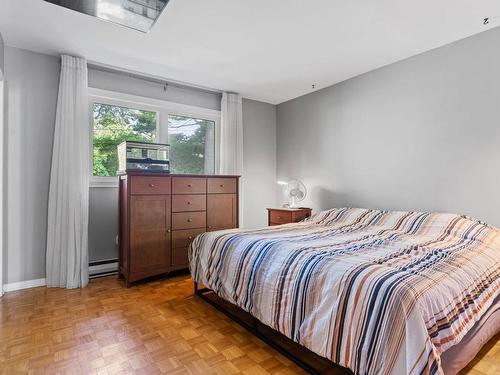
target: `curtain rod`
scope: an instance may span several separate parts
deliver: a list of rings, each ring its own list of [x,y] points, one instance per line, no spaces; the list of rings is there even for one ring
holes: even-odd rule
[[[92,61],[88,61],[87,64],[89,69],[93,69],[95,70],[117,74],[154,83],[160,84],[164,86],[172,86],[178,88],[199,91],[214,94],[212,93],[220,94],[224,91],[220,90],[202,86],[185,83],[184,82],[167,79],[154,75],[139,72],[132,70],[122,68],[118,68],[113,66]]]

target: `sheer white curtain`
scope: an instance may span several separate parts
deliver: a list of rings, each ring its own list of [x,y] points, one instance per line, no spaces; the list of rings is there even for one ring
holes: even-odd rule
[[[205,143],[204,164],[204,174],[215,174],[215,136],[214,121],[206,121]]]
[[[219,174],[230,174],[241,175],[243,167],[243,141],[242,106],[242,100],[241,96],[237,94],[224,92],[222,96],[221,107],[220,139],[219,150],[220,159],[219,164]]]
[[[224,92],[222,96],[221,105],[220,138],[219,149],[219,174],[242,175],[243,169],[243,130],[242,107],[242,99],[240,95],[233,93],[228,93]],[[244,183],[243,177],[241,176],[239,185],[240,189],[239,196],[239,223],[240,227],[244,226],[242,213],[244,212],[243,201],[241,192],[241,188]]]
[[[61,68],[55,125],[49,193],[46,266],[46,278],[47,286],[54,287],[76,288],[86,286],[88,282],[88,223],[90,160],[88,114],[88,80],[86,59],[64,55],[61,58]]]

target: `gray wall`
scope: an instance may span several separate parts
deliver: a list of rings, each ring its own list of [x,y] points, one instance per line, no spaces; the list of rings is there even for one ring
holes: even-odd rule
[[[89,261],[106,260],[118,258],[118,251],[116,241],[116,236],[118,232],[118,188],[110,187],[91,187],[89,193]]]
[[[6,218],[4,215],[4,209],[6,201],[5,197],[4,188],[7,183],[7,176],[3,173],[4,167],[7,164],[4,157],[5,153],[5,147],[7,143],[5,140],[6,136],[6,132],[4,124],[6,124],[6,96],[3,89],[4,83],[4,43],[0,32],[0,131],[2,132],[0,135],[0,151],[2,155],[0,158],[1,167],[0,178],[1,178],[0,185],[0,205],[1,209],[0,232],[0,276],[0,285],[4,284],[3,283],[5,272],[4,270],[6,263],[7,256],[6,251],[7,246],[5,233],[6,231]],[[0,296],[4,291],[0,290]]]
[[[45,277],[45,265],[48,189],[60,66],[59,58],[6,46],[5,55],[7,119],[6,128],[7,155],[6,186],[6,226],[4,260],[4,282],[10,283],[41,278]],[[266,205],[274,203],[275,139],[276,129],[275,106],[248,100],[244,100],[245,156],[249,161],[244,164],[247,185],[243,185],[243,192],[251,191],[244,203],[249,210],[243,219],[253,226],[265,224],[266,214],[264,210]],[[165,93],[161,85],[99,71],[89,70],[89,86],[145,96],[214,109],[220,109],[220,95],[194,90],[169,87]],[[89,259],[93,261],[117,257],[115,238],[117,231],[117,188],[90,188],[89,236]]]
[[[6,116],[7,120],[6,141],[6,172],[7,177],[6,192],[6,242],[4,270],[4,281],[8,283],[41,278],[45,278],[45,258],[48,194],[52,147],[60,66],[58,58],[15,48],[5,47],[6,98]]]
[[[498,226],[500,225],[500,175],[497,170],[500,157],[500,29],[497,28],[357,77],[314,93],[280,104],[277,108],[277,169],[279,178],[295,177],[303,180],[310,189],[309,197],[304,204],[319,209],[341,206],[352,206],[389,209],[445,211],[470,214]]]
[[[243,226],[249,228],[267,226],[267,214],[266,207],[275,206],[276,202],[276,106],[270,104],[244,99],[243,104],[243,152],[242,197]]]
[[[1,33],[0,36],[0,80],[4,79],[3,78],[4,68],[4,43]]]

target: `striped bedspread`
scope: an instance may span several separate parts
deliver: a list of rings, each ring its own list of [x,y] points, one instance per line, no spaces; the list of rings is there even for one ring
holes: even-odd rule
[[[491,304],[500,291],[500,233],[498,229],[466,216],[423,212],[393,212],[351,208],[339,208],[322,212],[303,222],[255,230],[231,230],[205,233],[196,238],[189,251],[190,267],[194,280],[212,289],[221,297],[245,310],[264,323],[316,353],[352,370],[356,374],[441,374],[440,354],[460,341]]]

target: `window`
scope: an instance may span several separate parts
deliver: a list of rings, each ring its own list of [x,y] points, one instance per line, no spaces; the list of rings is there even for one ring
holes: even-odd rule
[[[89,88],[89,111],[92,136],[91,152],[93,165],[92,169],[91,186],[98,187],[116,187],[118,183],[116,176],[118,166],[117,145],[126,140],[132,140],[145,142],[170,143],[170,157],[171,173],[202,174],[214,174],[217,168],[218,158],[217,150],[218,128],[220,117],[219,111],[174,103],[104,90]]]
[[[215,163],[215,121],[208,120],[178,115],[168,115],[168,128],[169,142],[171,147],[170,154],[171,172],[176,173],[199,174],[205,173],[210,174],[214,173]]]
[[[116,176],[118,168],[117,146],[125,140],[130,140],[146,142],[155,142],[157,122],[157,112],[134,109],[125,107],[94,102],[93,107],[93,176]]]

